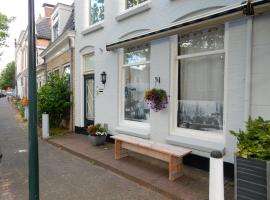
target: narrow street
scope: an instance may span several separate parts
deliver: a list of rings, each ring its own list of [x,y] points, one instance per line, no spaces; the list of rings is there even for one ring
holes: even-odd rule
[[[161,195],[115,174],[111,172],[79,158],[51,145],[43,141],[39,141],[40,185],[40,200],[47,200],[98,200],[115,199],[119,200],[123,199],[126,200],[130,199],[134,200],[139,199],[145,200],[149,199],[167,199]],[[26,130],[16,121],[15,115],[15,111],[4,97],[0,101],[0,147],[3,154],[2,162],[0,165],[0,200],[24,200],[28,199],[28,156],[27,147],[28,139]]]

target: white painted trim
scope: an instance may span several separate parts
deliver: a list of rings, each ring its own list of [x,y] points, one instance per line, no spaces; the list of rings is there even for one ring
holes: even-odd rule
[[[140,64],[142,64],[142,63],[138,63],[129,65],[124,65],[124,49],[122,48],[120,49],[118,49],[118,55],[119,67],[118,65],[119,73],[119,93],[118,91],[119,96],[119,100],[118,107],[119,105],[118,114],[119,112],[118,121],[119,127],[125,127],[129,130],[139,131],[138,132],[139,135],[141,131],[142,132],[146,132],[148,134],[149,134],[150,128],[150,123],[148,122],[139,122],[127,120],[124,119],[124,103],[125,99],[124,95],[125,79],[125,75],[124,68],[128,66],[132,66]],[[145,64],[150,64],[150,61],[146,61],[148,62],[143,62],[144,65]]]
[[[180,59],[178,60],[183,59],[197,57],[207,56],[209,55],[213,55],[225,53],[225,50],[223,49],[219,49],[221,50],[216,50],[203,52],[197,53],[188,54],[179,56],[177,56],[177,59]]]
[[[223,143],[225,142],[226,125],[225,123],[227,114],[226,109],[227,111],[227,91],[226,93],[227,85],[226,87],[227,81],[227,68],[228,58],[227,54],[228,32],[228,25],[229,24],[225,23],[224,40],[224,49],[218,50],[199,53],[190,54],[181,56],[178,56],[178,39],[177,35],[171,37],[171,71],[170,92],[171,96],[170,101],[171,106],[170,117],[170,135],[190,137],[199,139],[203,136],[207,140],[219,141]],[[178,105],[177,107],[178,102],[177,98],[178,94],[177,95],[178,87],[178,63],[180,59],[202,56],[220,54],[225,53],[224,70],[224,96],[223,105],[224,109],[223,116],[223,130],[221,134],[215,132],[215,133],[208,132],[188,129],[183,128],[179,128],[176,126],[177,122],[177,111]]]
[[[99,30],[104,28],[104,20],[99,22],[98,22],[92,25],[91,25],[81,32],[82,36],[83,34],[84,36],[93,32],[95,32]]]
[[[118,21],[121,21],[126,19],[132,16],[139,14],[148,10],[151,8],[151,0],[148,0],[148,1],[141,3],[131,8],[127,9],[126,9],[123,11],[117,16],[114,18]]]

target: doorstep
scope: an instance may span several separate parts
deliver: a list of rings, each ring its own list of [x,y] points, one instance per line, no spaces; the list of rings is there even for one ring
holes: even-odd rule
[[[208,199],[208,172],[187,166],[184,169],[184,176],[172,182],[168,180],[168,174],[167,164],[160,161],[133,153],[129,156],[119,160],[114,160],[114,144],[110,143],[106,143],[106,145],[98,146],[92,146],[85,135],[75,134],[71,134],[71,135],[49,139],[48,142],[62,149],[89,161],[92,163],[112,171],[113,172],[148,188],[158,192],[170,198],[175,199],[202,200]],[[228,179],[225,179],[225,199],[230,200],[234,198],[234,190],[232,181]]]

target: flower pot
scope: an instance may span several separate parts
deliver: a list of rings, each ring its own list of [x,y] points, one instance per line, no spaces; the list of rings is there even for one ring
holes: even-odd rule
[[[104,144],[106,140],[106,136],[105,135],[103,136],[94,136],[88,135],[88,138],[93,145],[98,146]]]
[[[235,198],[236,200],[245,199],[251,199],[258,200],[256,199],[265,200],[269,200],[270,198],[270,161],[266,161],[254,159],[253,158],[247,159],[244,158],[240,156],[236,156],[235,159]]]

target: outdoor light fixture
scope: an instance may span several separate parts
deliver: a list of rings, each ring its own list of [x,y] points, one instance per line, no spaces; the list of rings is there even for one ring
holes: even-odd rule
[[[101,75],[101,81],[104,86],[106,83],[106,76],[107,76],[106,72],[102,72]]]

